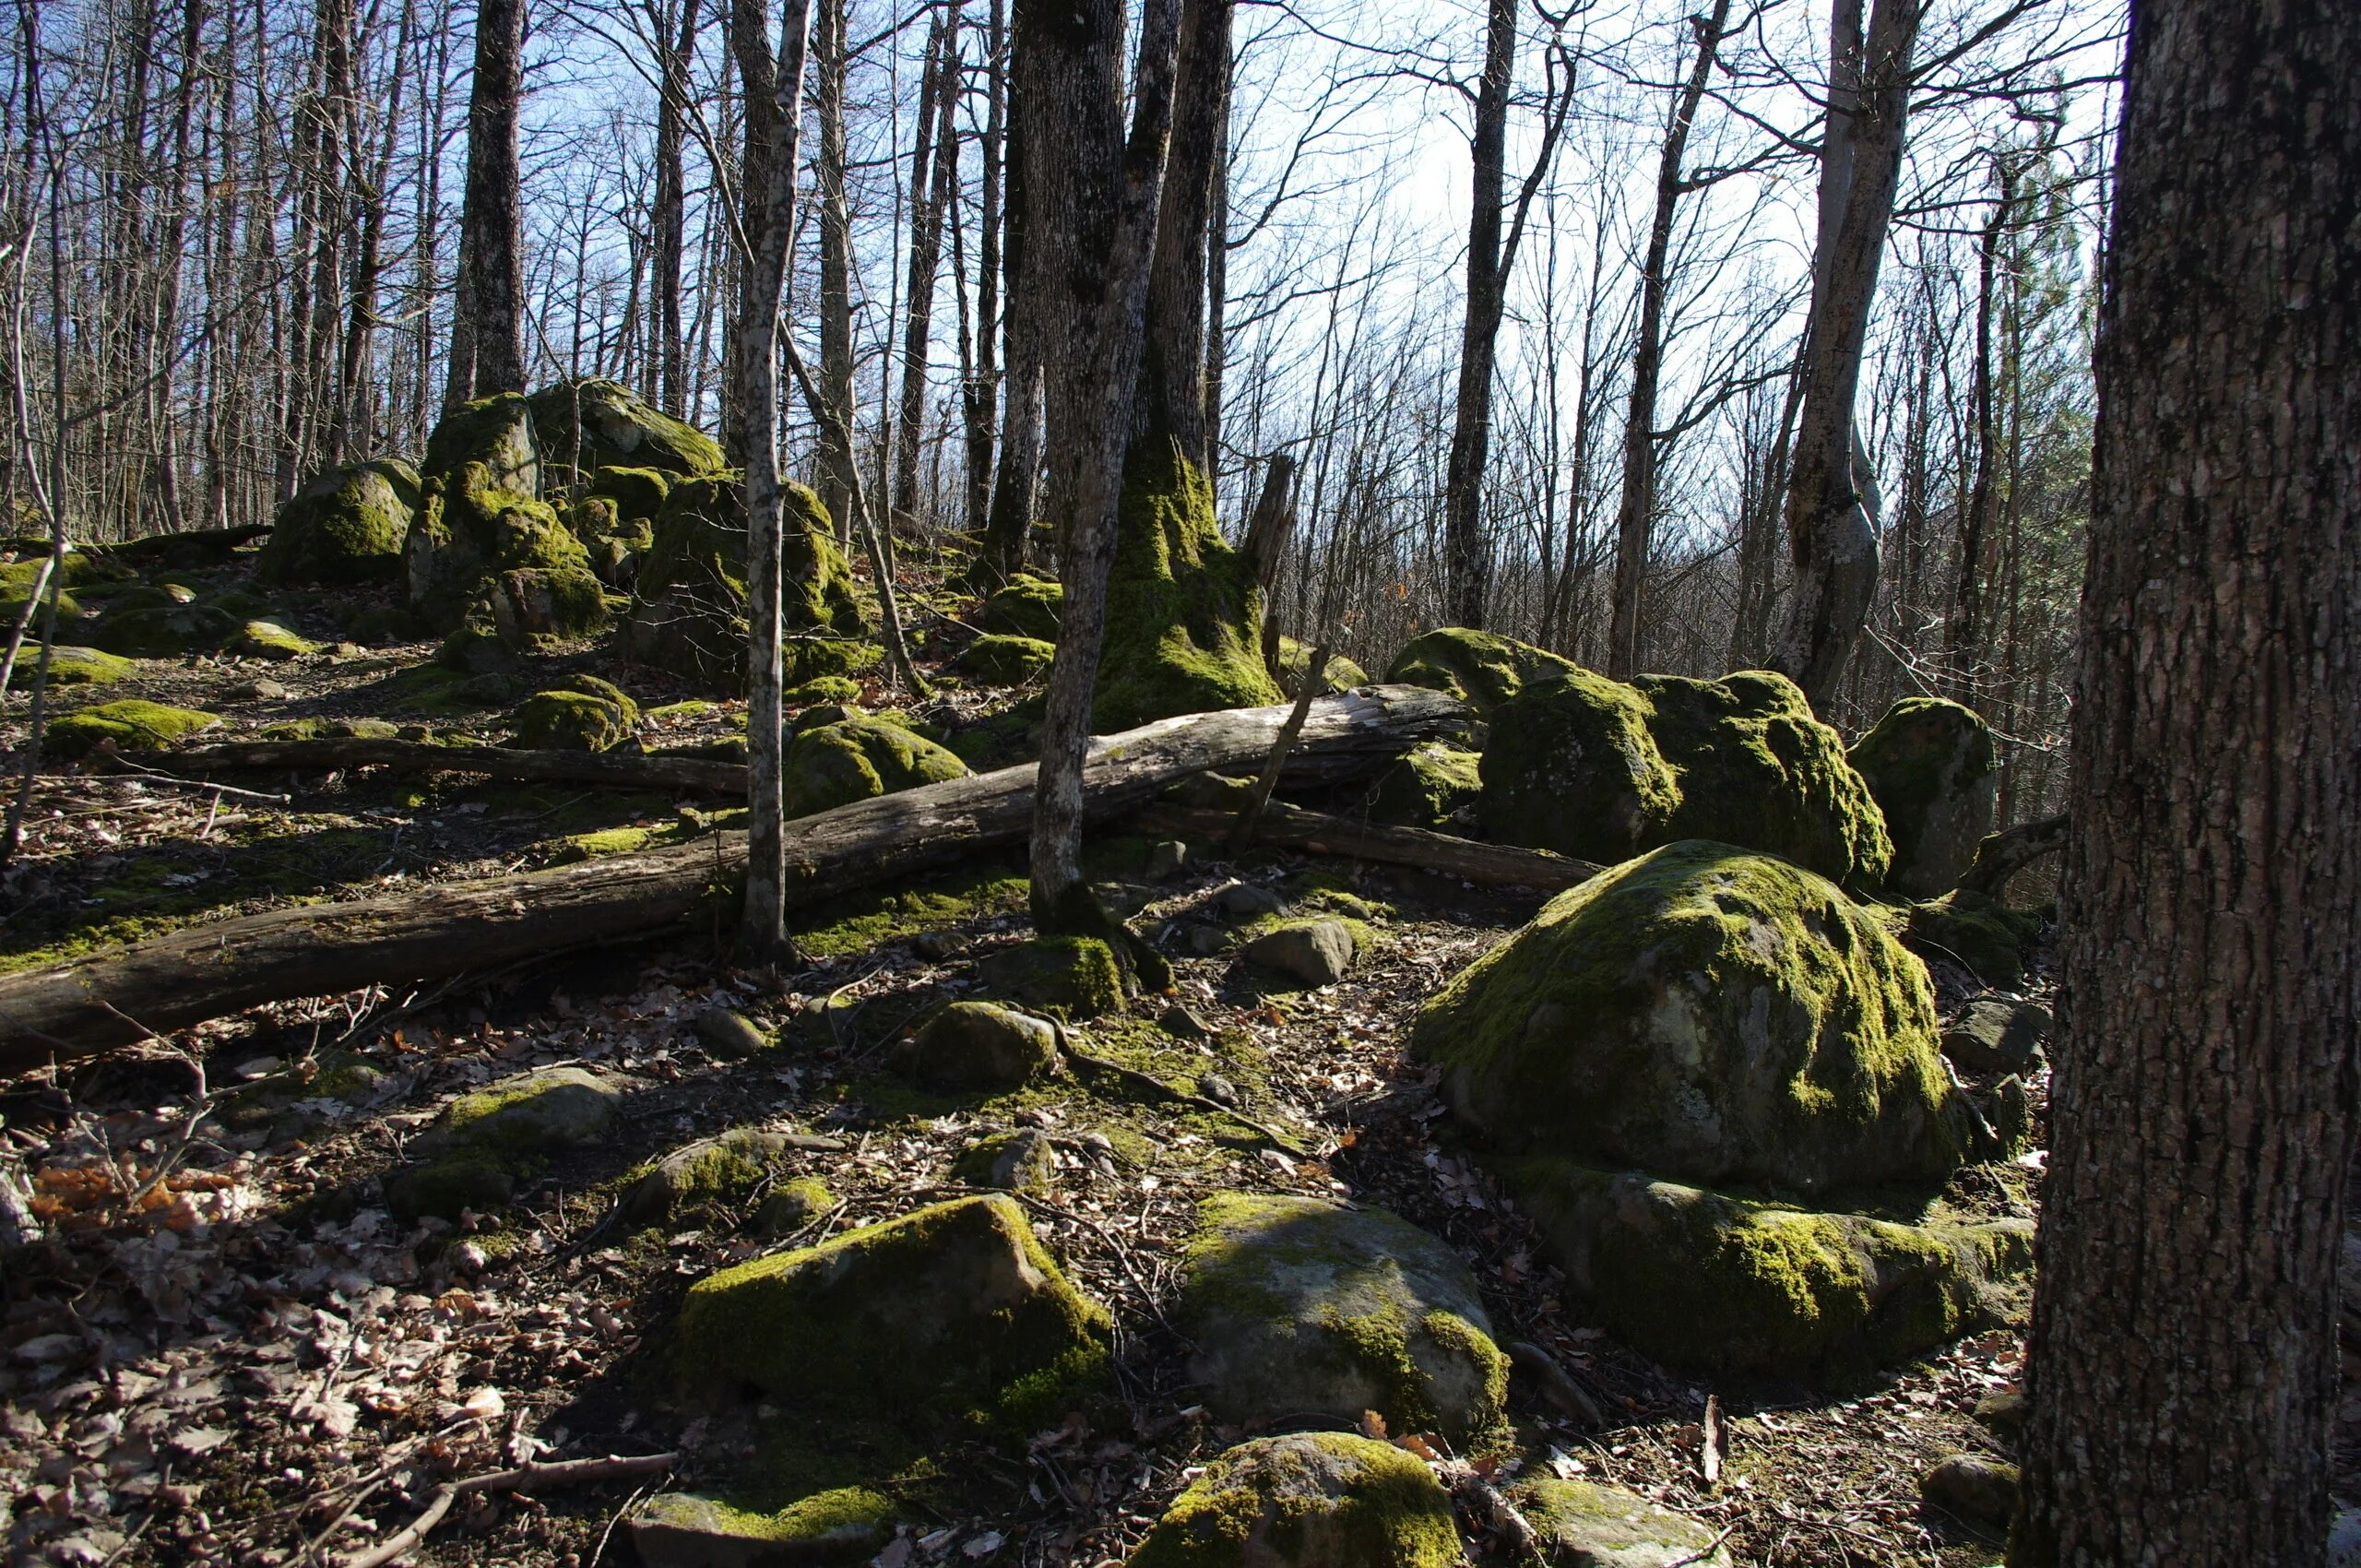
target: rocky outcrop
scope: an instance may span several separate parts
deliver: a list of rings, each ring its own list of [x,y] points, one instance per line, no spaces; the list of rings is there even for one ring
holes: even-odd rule
[[[1484,719],[1530,683],[1574,672],[1578,667],[1560,656],[1508,637],[1463,627],[1445,627],[1421,634],[1404,647],[1388,669],[1385,680],[1430,687],[1468,703]]]
[[[1913,697],[1900,700],[1852,747],[1848,757],[1879,804],[1892,841],[1894,853],[1885,884],[1894,892],[1912,898],[1934,897],[1955,888],[1972,864],[1977,845],[1993,828],[1999,780],[1994,740],[1982,717],[1961,704],[1939,698]]]
[[[530,407],[542,452],[549,460],[584,475],[607,468],[635,468],[686,476],[716,472],[725,468],[723,452],[711,437],[654,408],[621,384],[601,378],[555,383],[531,397]]]
[[[1370,785],[1361,803],[1370,820],[1395,826],[1465,835],[1473,828],[1482,788],[1479,753],[1442,742],[1429,742],[1415,749],[1388,766]]]

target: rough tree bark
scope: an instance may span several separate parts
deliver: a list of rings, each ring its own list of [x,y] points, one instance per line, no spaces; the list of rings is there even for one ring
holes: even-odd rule
[[[655,136],[650,290],[655,343],[649,359],[655,384],[655,403],[664,411],[680,418],[687,413],[686,343],[682,315],[686,199],[684,160],[685,113],[692,88],[688,69],[696,51],[701,0],[680,0],[676,23],[665,0],[650,0],[647,7],[649,36],[666,42],[659,42],[659,101]]]
[[[2151,0],[2132,9],[2118,177],[2095,364],[2098,408],[2070,793],[2074,827],[2062,878],[2063,979],[2028,1381],[2023,1506],[2009,1557],[2020,1568],[2163,1563],[2183,1568],[2321,1564],[2331,1519],[2331,1425],[2339,1380],[2338,1257],[2361,1059],[2361,270],[2353,241],[2361,173],[2361,8],[2231,0]]]
[[[1040,90],[1029,78],[1030,67],[1013,38],[1007,72],[1008,129],[1003,189],[1003,361],[1005,366],[1001,445],[985,535],[977,557],[976,576],[984,587],[999,582],[1026,564],[1043,453],[1041,422],[1045,376],[1039,291],[1035,280],[1030,233],[1035,224],[1030,122],[1037,116],[1033,104]],[[1014,7],[1014,35],[1023,32],[1023,6]]]
[[[1893,207],[1904,140],[1912,59],[1922,0],[1877,0],[1865,42],[1860,31],[1861,0],[1837,0],[1832,31],[1830,97],[1821,160],[1819,235],[1806,355],[1805,393],[1785,508],[1795,575],[1795,600],[1772,659],[1773,667],[1796,680],[1817,708],[1832,701],[1874,597],[1879,567],[1874,494],[1855,425],[1855,406],[1869,317]]]
[[[1608,664],[1610,676],[1626,681],[1637,672],[1643,581],[1656,497],[1655,406],[1663,356],[1663,327],[1669,248],[1678,201],[1693,187],[1681,175],[1686,144],[1727,24],[1730,0],[1716,0],[1710,17],[1691,18],[1699,47],[1691,70],[1674,104],[1660,154],[1654,208],[1641,277],[1641,316],[1627,415]]]
[[[1993,333],[1999,242],[2008,225],[2014,196],[2014,176],[2003,159],[1995,156],[1995,171],[2000,190],[1980,237],[1971,400],[1976,447],[1972,483],[1959,528],[1958,575],[1952,617],[1948,630],[1946,662],[1960,690],[1960,700],[1972,707],[1977,702],[1984,540],[1991,534],[1998,502],[1997,466],[2000,443],[1997,406]]]
[[[822,421],[818,437],[816,472],[820,497],[835,524],[839,541],[848,546],[854,534],[850,502],[855,462],[849,443],[853,408],[855,361],[850,286],[851,251],[845,101],[848,67],[848,0],[818,0],[814,52],[815,105],[819,117],[818,180],[820,202],[819,292],[820,390],[834,417]]]
[[[947,5],[937,12],[926,46],[912,161],[907,296],[891,515],[893,527],[908,534],[916,530],[933,310],[944,226],[956,170],[956,146],[951,110],[956,88],[956,8]]]
[[[1003,153],[1004,132],[1006,29],[1003,0],[991,0],[984,42],[985,119],[979,139],[980,164],[980,206],[978,232],[974,355],[963,403],[967,440],[965,529],[980,540],[989,526],[996,439],[995,415],[997,382],[995,339],[1001,308],[1000,291]]]
[[[1206,382],[1207,293],[1210,230],[1216,170],[1219,163],[1228,84],[1233,0],[1184,0],[1167,180],[1148,287],[1141,384],[1133,411],[1133,436],[1157,431],[1171,435],[1190,462],[1210,475]]]
[[[524,388],[522,224],[518,156],[524,0],[479,0],[469,120],[468,154],[460,231],[459,270],[444,407],[446,413],[475,398]]]
[[[1489,461],[1491,389],[1498,332],[1505,297],[1501,259],[1507,112],[1513,79],[1518,0],[1489,0],[1485,64],[1478,84],[1471,141],[1473,172],[1466,267],[1465,300],[1453,436],[1447,459],[1443,519],[1447,603],[1456,623],[1474,628],[1484,624],[1490,565],[1481,526],[1482,487]]]

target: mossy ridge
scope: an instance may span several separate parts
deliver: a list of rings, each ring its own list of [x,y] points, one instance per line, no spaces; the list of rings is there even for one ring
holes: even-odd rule
[[[1443,627],[1422,634],[1405,645],[1387,670],[1386,681],[1427,686],[1467,703],[1483,718],[1533,683],[1576,672],[1580,668],[1560,656],[1509,637],[1464,627]]]
[[[1011,995],[1032,1008],[1069,1019],[1087,1019],[1121,1009],[1127,996],[1122,967],[1109,941],[1097,937],[1046,936],[998,949],[985,959],[980,969],[991,991]]]
[[[1664,847],[1557,897],[1524,931],[1463,971],[1424,1006],[1413,1028],[1413,1054],[1444,1067],[1444,1092],[1461,1119],[1493,1146],[1515,1152],[1549,1147],[1699,1182],[1757,1181],[1800,1193],[1884,1182],[1940,1183],[1969,1152],[1961,1110],[1940,1062],[1931,984],[1922,965],[1830,882],[1786,861],[1719,844],[1692,840]]]
[[[775,1511],[740,1507],[724,1498],[682,1493],[666,1493],[649,1501],[633,1519],[633,1531],[659,1535],[675,1530],[779,1549],[787,1561],[798,1562],[862,1559],[880,1546],[890,1534],[902,1511],[893,1499],[866,1486],[844,1486],[813,1493]],[[757,1552],[743,1559],[750,1562],[762,1560]]]
[[[1130,1560],[1130,1568],[1250,1568],[1256,1563],[1283,1562],[1308,1568],[1457,1568],[1464,1551],[1448,1496],[1423,1463],[1400,1448],[1358,1435],[1318,1431],[1257,1441],[1228,1451],[1177,1498]]]
[[[1245,561],[1220,535],[1211,484],[1169,436],[1149,436],[1135,445],[1127,459],[1119,512],[1117,550],[1108,586],[1106,637],[1093,716],[1094,730],[1104,734],[1178,714],[1277,704],[1282,695],[1261,659],[1262,594]]]
[[[139,581],[138,573],[100,551],[69,548],[56,574],[44,575],[45,552],[0,564],[0,624],[14,624],[38,581],[43,583],[43,601],[54,591],[61,625],[69,625],[86,612],[85,600],[103,598],[105,589],[127,587]]]
[[[82,758],[109,742],[119,751],[157,750],[221,723],[219,715],[141,699],[124,699],[78,709],[48,721],[43,732],[44,746],[52,755],[64,759]]]

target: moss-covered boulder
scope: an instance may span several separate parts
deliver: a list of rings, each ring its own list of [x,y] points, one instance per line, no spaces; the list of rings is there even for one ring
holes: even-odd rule
[[[1511,1495],[1539,1538],[1544,1561],[1577,1568],[1730,1568],[1731,1560],[1715,1531],[1691,1518],[1622,1489],[1585,1482],[1542,1478],[1525,1481]]]
[[[611,749],[633,737],[640,719],[639,705],[619,688],[598,677],[583,675],[570,678],[562,688],[540,692],[526,699],[510,716],[511,744],[523,748],[599,753]]]
[[[996,950],[979,963],[980,975],[991,989],[1032,1007],[1070,1019],[1090,1018],[1121,1009],[1126,1001],[1122,972],[1110,944],[1096,937],[1041,937]]]
[[[62,572],[53,576],[45,572],[46,546],[24,548],[16,559],[0,563],[0,624],[13,626],[39,584],[44,603],[52,593],[56,594],[60,628],[71,625],[114,592],[138,583],[138,573],[101,548],[69,548],[64,558]]]
[[[739,693],[745,683],[747,646],[746,522],[741,481],[734,473],[682,480],[671,485],[636,575],[623,640],[632,657],[717,691]],[[783,682],[788,684],[863,670],[883,656],[875,644],[867,641],[848,564],[834,540],[826,512],[812,491],[790,483],[782,490],[782,623],[787,634]]]
[[[1744,671],[1713,682],[1647,675],[1630,684],[1577,670],[1534,683],[1492,710],[1490,734],[1480,766],[1483,821],[1494,838],[1608,864],[1680,838],[1708,838],[1782,856],[1849,886],[1873,886],[1883,878],[1892,852],[1881,814],[1834,732],[1814,718],[1798,687],[1775,672]]]
[[[1038,1128],[1022,1128],[988,1135],[965,1149],[954,1162],[951,1171],[952,1179],[970,1186],[1023,1194],[1044,1194],[1054,1186],[1058,1166],[1056,1150],[1048,1134]]]
[[[450,1101],[427,1131],[412,1141],[409,1151],[424,1162],[391,1178],[386,1185],[389,1206],[405,1219],[429,1216],[455,1218],[462,1209],[487,1210],[509,1202],[518,1181],[538,1171],[549,1155],[599,1146],[611,1134],[627,1087],[576,1066],[545,1068],[500,1081]]]
[[[87,634],[92,646],[119,656],[140,659],[172,659],[219,651],[240,638],[246,620],[237,610],[212,600],[198,599],[191,590],[172,585],[133,588],[112,597]]]
[[[1272,979],[1308,988],[1333,984],[1343,979],[1353,962],[1358,945],[1353,930],[1345,921],[1334,919],[1285,920],[1264,927],[1245,944],[1243,956],[1248,964]]]
[[[1052,643],[1058,639],[1063,588],[1055,579],[1021,571],[984,600],[981,620],[987,633]]]
[[[44,749],[53,756],[65,760],[85,756],[105,745],[121,752],[164,749],[178,741],[220,724],[220,719],[212,713],[136,699],[126,699],[84,708],[50,720],[43,731]]]
[[[1389,1443],[1341,1432],[1311,1432],[1257,1439],[1227,1451],[1175,1499],[1129,1561],[1130,1568],[1458,1568],[1464,1554],[1450,1497],[1423,1461]]]
[[[1849,758],[1880,806],[1892,841],[1893,857],[1885,883],[1892,891],[1912,898],[1933,897],[1953,889],[1972,864],[1976,846],[1993,828],[1999,782],[1996,747],[1989,729],[1978,713],[1960,704],[1940,698],[1912,697],[1900,700],[1851,748]]]
[[[1515,696],[1525,685],[1574,672],[1579,667],[1560,656],[1509,637],[1462,627],[1445,627],[1424,633],[1406,644],[1388,669],[1386,681],[1420,685],[1442,692],[1472,706],[1480,717],[1489,718],[1493,708]]]
[[[2025,974],[2027,946],[2041,933],[2041,918],[2011,909],[1987,895],[1959,888],[1940,897],[1882,909],[1881,917],[1906,947],[1929,962],[1942,962],[1957,966],[1987,985],[2012,985]]]
[[[47,679],[52,687],[109,684],[136,673],[136,666],[129,660],[100,649],[59,644],[51,647]],[[40,670],[40,650],[29,637],[10,672],[10,690],[30,690]]]
[[[629,467],[682,475],[713,473],[726,466],[719,445],[697,429],[654,408],[624,386],[611,380],[585,379],[555,383],[530,397],[529,404],[540,448],[546,458],[586,475],[600,469]]]
[[[1204,1200],[1198,1231],[1186,1249],[1177,1322],[1196,1346],[1189,1375],[1219,1420],[1244,1424],[1306,1413],[1357,1422],[1364,1411],[1376,1411],[1394,1432],[1439,1432],[1459,1446],[1500,1420],[1509,1370],[1467,1267],[1444,1242],[1387,1211],[1295,1197],[1230,1193]]]
[[[1966,1113],[1939,1060],[1932,989],[1923,967],[1833,884],[1786,861],[1714,843],[1685,840],[1619,867],[1556,897],[1534,922],[1459,975],[1419,1013],[1413,1051],[1443,1069],[1442,1092],[1462,1123],[1495,1150],[1555,1154],[1704,1183],[1744,1182],[1803,1194],[1880,1183],[1940,1183],[1969,1153]]]
[[[956,668],[963,673],[993,685],[1013,686],[1027,684],[1046,675],[1056,654],[1054,643],[1013,636],[987,635],[977,639],[957,658]]]
[[[272,529],[255,560],[257,578],[270,584],[344,586],[397,580],[400,573],[404,545],[421,498],[420,475],[409,463],[383,459],[331,468],[315,476],[275,513]]]
[[[749,1229],[763,1236],[778,1237],[790,1235],[817,1221],[836,1206],[837,1199],[824,1180],[813,1175],[777,1182],[761,1198],[750,1220]]]
[[[1106,636],[1094,706],[1094,728],[1104,734],[1177,714],[1275,704],[1283,699],[1261,656],[1262,596],[1248,562],[1221,537],[1210,482],[1170,438],[1157,436],[1136,442],[1127,462],[1119,512],[1118,542],[1108,589]]]
[[[751,1128],[739,1128],[681,1146],[640,1170],[617,1203],[617,1216],[627,1224],[641,1227],[661,1225],[684,1213],[709,1205],[740,1203],[754,1194],[789,1147],[786,1135]]]
[[[1654,1179],[1643,1172],[1608,1172],[1560,1158],[1493,1160],[1596,1324],[1643,1352],[1693,1373],[1774,1378],[1845,1378],[1914,1357],[1964,1334],[2002,1323],[2019,1305],[2010,1288],[2031,1268],[2031,1222],[1900,1224],[1855,1215],[1789,1208]]]
[[[247,620],[229,647],[231,652],[277,662],[283,662],[312,656],[323,651],[320,645],[303,637],[279,622],[266,619]]]
[[[652,1499],[632,1515],[627,1531],[642,1568],[765,1568],[768,1565],[848,1563],[868,1560],[888,1542],[901,1511],[888,1496],[866,1487],[843,1487],[814,1493],[775,1512],[742,1508],[723,1498],[685,1492],[666,1493]]]
[[[847,1233],[816,1246],[762,1257],[716,1273],[690,1288],[670,1340],[671,1365],[683,1389],[725,1398],[748,1385],[814,1420],[833,1411],[942,1431],[975,1415],[1024,1430],[1105,1376],[1112,1323],[1105,1310],[1080,1294],[1043,1247],[1014,1198],[996,1194],[959,1199]]]
[[[1049,1022],[995,1004],[959,1000],[942,1009],[918,1031],[905,1062],[911,1077],[924,1087],[942,1091],[998,1093],[1016,1089],[1056,1070],[1059,1053],[1055,1029]]]
[[[1278,640],[1271,673],[1285,696],[1292,698],[1299,695],[1314,649],[1298,639],[1282,636]],[[1332,695],[1370,683],[1368,674],[1358,664],[1340,655],[1332,655],[1327,661],[1319,695]]]
[[[1472,826],[1482,788],[1479,753],[1438,742],[1424,743],[1390,764],[1370,786],[1362,802],[1365,813],[1372,821],[1437,832],[1464,833]]]
[[[880,717],[854,714],[800,730],[789,744],[781,765],[783,809],[789,817],[807,815],[876,796],[967,775],[970,770],[958,756],[908,728]]]
[[[589,480],[588,495],[610,501],[616,517],[651,522],[661,511],[674,477],[656,468],[627,466],[607,466],[597,469]]]

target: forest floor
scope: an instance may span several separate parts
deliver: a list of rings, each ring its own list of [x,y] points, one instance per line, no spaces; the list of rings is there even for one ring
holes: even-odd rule
[[[1218,1071],[1250,1115],[1315,1158],[1293,1158],[1240,1121],[1074,1079],[990,1100],[919,1095],[884,1069],[884,1052],[930,1004],[977,990],[976,959],[1028,933],[1019,861],[1001,856],[809,912],[797,928],[809,965],[779,983],[733,970],[714,935],[569,956],[433,987],[314,998],[258,1010],[0,1091],[1,1137],[32,1173],[53,1235],[9,1260],[0,1318],[0,1482],[17,1560],[95,1564],[339,1562],[406,1526],[443,1482],[531,1461],[680,1453],[671,1476],[520,1493],[468,1493],[412,1562],[576,1567],[633,1560],[616,1522],[646,1490],[709,1476],[728,1460],[708,1423],[667,1408],[658,1353],[683,1289],[714,1268],[775,1247],[720,1217],[635,1233],[614,1221],[611,1201],[635,1166],[692,1140],[742,1125],[807,1134],[788,1174],[823,1176],[837,1201],[804,1241],[960,1190],[949,1166],[980,1132],[1036,1124],[1059,1149],[1055,1186],[1026,1204],[1052,1253],[1116,1316],[1121,1398],[1011,1453],[983,1448],[937,1456],[961,1484],[908,1500],[925,1523],[887,1548],[885,1562],[1117,1563],[1191,1472],[1240,1434],[1211,1424],[1186,1385],[1186,1347],[1164,1317],[1197,1198],[1219,1189],[1330,1195],[1384,1205],[1448,1240],[1475,1271],[1499,1337],[1546,1347],[1603,1409],[1592,1430],[1515,1385],[1516,1467],[1620,1483],[1708,1523],[1742,1563],[1984,1565],[2000,1543],[1920,1503],[1919,1478],[1948,1454],[2007,1452],[1972,1412],[2017,1374],[2023,1326],[1987,1333],[1839,1395],[1716,1388],[1670,1374],[1585,1324],[1513,1204],[1456,1152],[1432,1076],[1406,1058],[1406,1029],[1425,998],[1539,907],[1432,876],[1279,854],[1201,852],[1180,874],[1149,883],[1143,840],[1113,838],[1094,849],[1093,875],[1176,956],[1177,992],[1078,1028],[1079,1043],[1186,1091]],[[694,832],[726,802],[439,777],[252,777],[229,797],[116,773],[53,771],[39,781],[24,851],[0,898],[0,966],[276,904],[526,869],[581,852],[578,836],[618,826]],[[469,1228],[397,1222],[383,1195],[407,1141],[452,1097],[526,1067],[564,1062],[627,1075],[633,1087],[615,1137],[549,1167],[513,1206]],[[431,694],[435,724],[496,733],[492,704],[473,712],[420,673],[433,647],[343,647],[289,663],[145,662],[137,681],[65,696],[67,705],[134,695],[215,708],[235,731],[290,718],[403,718],[410,695]],[[1195,956],[1184,936],[1234,878],[1283,893],[1347,889],[1379,907],[1376,943],[1339,985],[1270,993],[1231,956]],[[2040,1158],[1963,1172],[1947,1198],[1988,1212],[2030,1214]],[[742,1061],[712,1054],[691,1021],[718,1003],[780,1034],[779,1048]],[[378,1074],[362,1105],[301,1093],[314,1056],[350,1051]],[[728,736],[736,708],[724,703],[657,715],[645,736],[674,742]],[[666,682],[584,655],[532,672],[597,668],[656,706]],[[1718,1481],[1703,1476],[1708,1396],[1729,1416]],[[1957,971],[1937,974],[1947,1014],[1971,994]],[[22,743],[23,704],[10,703],[0,747]],[[1176,1004],[1192,1016],[1192,1039],[1158,1022]],[[260,676],[284,695],[232,697]]]

